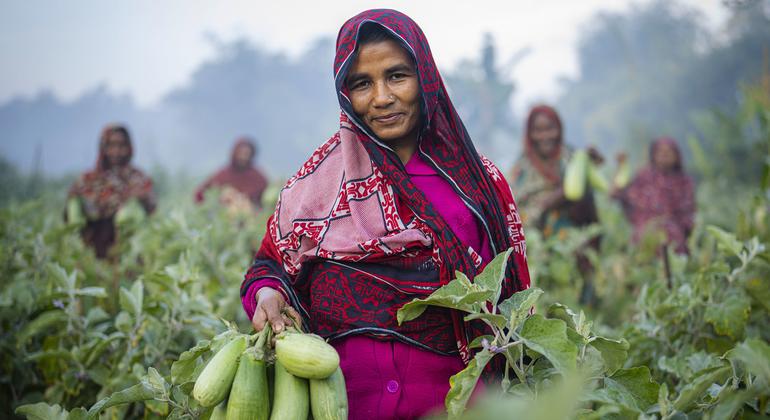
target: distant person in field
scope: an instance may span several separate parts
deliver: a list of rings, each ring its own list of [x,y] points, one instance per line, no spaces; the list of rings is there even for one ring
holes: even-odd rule
[[[126,127],[119,125],[109,125],[103,129],[99,143],[99,151],[95,169],[82,174],[69,190],[68,197],[77,201],[86,220],[82,233],[83,241],[93,248],[98,258],[107,258],[109,249],[116,241],[115,215],[134,198],[148,214],[153,212],[156,206],[156,197],[153,190],[152,180],[140,170],[131,165],[133,150],[130,136]]]
[[[651,145],[649,153],[650,164],[638,172],[627,187],[614,192],[613,196],[620,201],[627,218],[633,227],[633,241],[637,242],[647,230],[658,228],[663,230],[676,253],[688,254],[687,240],[693,230],[695,213],[695,189],[693,179],[685,173],[679,148],[675,140],[667,137],[657,138]]]
[[[302,317],[309,330],[325,338],[338,350],[347,388],[350,419],[419,418],[437,409],[442,411],[451,376],[465,368],[473,356],[469,343],[490,331],[478,321],[465,321],[462,312],[431,306],[417,319],[398,325],[397,310],[414,298],[423,298],[455,277],[455,269],[474,278],[494,256],[512,247],[500,293],[501,300],[530,286],[521,222],[507,182],[493,163],[478,154],[445,88],[423,32],[412,19],[395,10],[368,10],[348,20],[339,31],[334,62],[335,88],[341,111],[338,131],[319,146],[280,192],[280,204],[268,221],[268,230],[241,287],[242,303],[257,332],[270,324],[274,331],[282,331],[293,316]]]
[[[512,187],[515,192],[525,226],[529,225],[538,228],[546,238],[555,235],[559,235],[565,228],[587,226],[598,222],[598,214],[593,193],[588,187],[582,198],[576,201],[570,201],[564,196],[564,175],[572,152],[564,145],[562,121],[555,109],[546,105],[540,105],[532,108],[526,121],[522,156],[515,163],[511,176]],[[585,283],[579,301],[584,304],[594,304],[595,296],[592,282],[593,268],[585,253],[579,252],[577,256],[578,267]],[[600,165],[604,159],[594,148],[589,148],[588,153],[593,162]],[[598,249],[600,237],[594,237],[586,246]]]
[[[565,197],[563,185],[564,181],[564,173],[571,155],[563,140],[563,127],[558,113],[551,106],[542,105],[532,108],[526,121],[523,147],[524,151],[515,164],[511,175],[512,187],[515,191],[525,225],[536,227],[541,230],[546,237],[556,234],[565,227],[584,226],[598,222],[598,215],[592,191],[588,190],[579,201],[570,201]],[[591,148],[589,154],[594,162],[601,163],[602,158],[597,151]]]
[[[257,148],[255,142],[248,138],[244,137],[237,140],[232,150],[230,163],[205,181],[196,191],[195,196],[196,202],[202,202],[206,191],[212,188],[218,188],[222,190],[222,195],[220,199],[224,205],[235,205],[239,201],[247,200],[256,211],[262,207],[262,196],[268,185],[268,180],[258,168],[253,164],[257,154]]]

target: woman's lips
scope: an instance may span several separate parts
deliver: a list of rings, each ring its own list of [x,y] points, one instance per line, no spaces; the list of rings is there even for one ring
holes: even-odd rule
[[[385,125],[394,123],[398,121],[403,117],[403,113],[392,113],[394,114],[389,114],[384,116],[378,117],[373,118],[373,121],[377,122],[377,123]]]

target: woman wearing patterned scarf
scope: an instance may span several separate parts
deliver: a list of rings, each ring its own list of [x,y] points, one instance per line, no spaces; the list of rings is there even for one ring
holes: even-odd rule
[[[563,143],[563,129],[559,115],[551,106],[540,105],[532,108],[526,121],[524,140],[524,152],[515,165],[511,179],[516,192],[522,215],[527,225],[538,227],[547,236],[558,233],[560,229],[572,226],[583,226],[598,222],[598,215],[592,192],[588,191],[579,201],[568,201],[564,195],[563,186],[564,173],[571,154]],[[601,160],[593,149],[589,150],[593,159]]]
[[[695,206],[694,181],[683,170],[682,160],[678,145],[674,139],[664,137],[656,140],[650,145],[649,165],[637,173],[631,183],[624,189],[613,194],[621,203],[627,218],[633,227],[633,241],[637,242],[647,230],[656,227],[664,231],[675,252],[683,254],[688,254],[687,240],[694,226]]]
[[[276,332],[283,329],[288,320],[282,313],[298,311],[308,330],[327,338],[339,353],[347,385],[351,418],[414,418],[441,407],[449,386],[449,377],[461,370],[470,358],[468,342],[484,332],[477,324],[464,322],[461,313],[433,306],[419,318],[399,326],[396,321],[396,310],[414,298],[425,297],[453,278],[456,269],[472,278],[498,253],[513,248],[508,264],[501,299],[530,286],[524,239],[512,193],[499,170],[488,160],[478,154],[448,96],[422,31],[408,16],[393,10],[368,10],[348,20],[339,31],[333,75],[341,109],[340,130],[319,147],[282,190],[261,247],[241,287],[242,304],[258,331],[268,322]]]
[[[132,199],[136,199],[148,214],[155,210],[156,199],[150,178],[130,164],[133,154],[133,150],[129,133],[125,127],[118,125],[109,125],[103,129],[100,139],[98,156],[96,166],[93,170],[83,173],[70,188],[68,198],[77,200],[87,222],[81,232],[84,242],[93,248],[98,258],[107,258],[109,250],[116,240],[115,217],[119,210]]]

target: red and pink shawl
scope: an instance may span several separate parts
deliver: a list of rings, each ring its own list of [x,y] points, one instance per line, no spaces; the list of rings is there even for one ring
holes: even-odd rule
[[[633,227],[633,241],[638,241],[651,224],[663,229],[667,234],[669,242],[673,244],[676,252],[681,253],[688,253],[687,239],[693,228],[695,211],[694,183],[691,177],[684,172],[679,148],[675,140],[664,136],[654,141],[650,147],[649,165],[638,172],[628,187],[618,194],[627,217]],[[656,168],[653,161],[655,149],[664,143],[669,145],[677,152],[678,162],[673,171],[669,172],[664,172]]]
[[[398,156],[369,130],[354,113],[346,92],[345,77],[356,52],[357,35],[364,24],[382,25],[411,54],[417,64],[422,96],[423,128],[417,153],[449,182],[483,227],[494,254],[513,248],[503,288],[502,299],[530,286],[522,225],[510,189],[499,170],[488,160],[479,155],[449,98],[422,31],[408,16],[393,10],[369,10],[349,19],[338,34],[334,74],[341,111],[339,131],[316,150],[282,190],[274,214],[268,222],[268,232],[241,289],[242,295],[254,281],[268,277],[280,280],[293,295],[292,290],[304,291],[308,297],[291,297],[292,304],[307,315],[304,306],[314,305],[324,311],[311,323],[315,332],[327,337],[342,333],[329,326],[347,317],[366,316],[369,330],[376,334],[392,333],[430,347],[431,335],[411,336],[409,328],[419,329],[420,319],[407,323],[407,331],[395,331],[395,308],[389,307],[377,316],[361,315],[351,308],[337,307],[339,299],[322,293],[340,294],[340,288],[360,287],[353,292],[375,311],[377,306],[395,306],[393,301],[379,303],[377,289],[382,283],[408,297],[424,297],[453,278],[456,270],[474,277],[482,268],[478,253],[464,246],[440,214],[412,182]],[[469,359],[467,345],[475,327],[466,325],[459,314],[453,314],[456,348],[465,360]],[[425,276],[426,268],[434,267],[435,276]],[[311,289],[306,285],[309,277],[314,283]]]

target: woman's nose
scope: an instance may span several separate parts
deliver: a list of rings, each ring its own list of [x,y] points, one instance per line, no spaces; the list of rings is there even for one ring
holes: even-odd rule
[[[382,107],[387,106],[391,104],[395,101],[395,97],[392,91],[388,85],[383,81],[375,84],[374,97],[374,105],[378,107]]]

